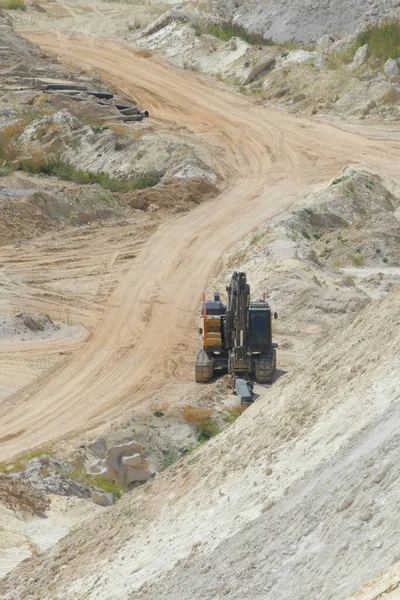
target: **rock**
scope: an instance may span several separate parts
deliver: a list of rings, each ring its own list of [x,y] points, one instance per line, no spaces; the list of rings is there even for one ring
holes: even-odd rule
[[[150,461],[143,455],[141,445],[133,441],[127,443],[112,447],[106,451],[104,459],[98,461],[90,466],[89,472],[94,475],[101,475],[106,478],[113,481],[117,481],[124,485],[129,486],[137,482],[144,482],[151,479],[150,466]]]
[[[63,496],[76,496],[82,498],[90,498],[91,491],[89,487],[73,479],[71,475],[71,466],[53,456],[45,454],[39,457],[36,457],[27,462],[22,472],[18,473],[18,479],[26,481],[31,487],[39,492],[44,493],[56,494]]]
[[[351,506],[354,502],[356,496],[354,492],[353,492],[344,498],[344,500],[337,506],[336,510],[337,512],[341,512],[345,510]]]
[[[325,34],[327,35],[324,35],[317,40],[317,46],[321,48],[325,48],[331,45],[335,40],[329,34]]]
[[[136,209],[142,210],[146,208],[148,204],[148,202],[143,198],[141,193],[137,192],[133,198],[129,201],[129,206],[131,206],[131,208]]]
[[[125,484],[128,486],[132,484],[132,483],[149,481],[151,478],[151,473],[145,469],[140,469],[127,467],[125,471]]]
[[[148,460],[143,458],[140,454],[136,453],[131,456],[127,456],[122,458],[122,463],[127,467],[141,467],[143,466],[143,462],[149,462]]]
[[[286,63],[297,63],[314,62],[320,55],[316,52],[310,52],[303,50],[295,50],[290,52],[289,52],[287,56],[284,61]]]
[[[247,85],[251,83],[261,74],[274,68],[276,63],[276,59],[270,56],[266,56],[257,63],[257,64],[252,70],[245,81],[244,80],[244,85]]]
[[[360,47],[356,52],[352,62],[351,65],[351,70],[355,70],[361,67],[366,61],[368,57],[369,53],[369,49],[367,44],[364,44],[366,45]]]
[[[106,507],[114,504],[114,496],[112,493],[108,493],[92,492],[91,496],[91,500],[98,505]]]
[[[104,436],[100,436],[91,442],[87,444],[87,449],[94,454],[100,458],[105,458],[105,457],[107,450],[107,445],[106,440]]]
[[[235,39],[231,39],[230,44],[229,43],[230,50],[235,51],[236,51],[238,47],[237,44],[236,40]]]
[[[44,146],[48,151],[53,152],[59,152],[63,146],[62,140],[61,140],[58,136],[51,141],[46,144]]]
[[[34,332],[43,331],[46,329],[46,326],[50,326],[54,324],[48,316],[43,314],[35,315],[28,314],[24,313],[17,314],[17,316],[27,328]]]
[[[398,78],[400,77],[400,68],[399,59],[388,59],[385,64],[384,67],[384,71],[385,75],[389,78],[393,77]]]

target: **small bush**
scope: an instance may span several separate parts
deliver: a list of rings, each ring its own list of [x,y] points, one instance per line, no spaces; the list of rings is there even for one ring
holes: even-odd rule
[[[214,411],[212,409],[208,409],[196,406],[187,405],[181,408],[181,413],[185,420],[191,423],[195,423],[200,421],[211,416]]]
[[[361,266],[364,264],[365,260],[364,256],[362,255],[352,255],[350,258],[351,261],[353,265],[357,266]]]
[[[11,10],[26,10],[24,0],[1,0],[0,3],[0,9]]]
[[[264,45],[269,46],[273,45],[273,40],[264,38],[261,34],[253,34],[249,33],[242,27],[231,22],[222,22],[218,23],[212,23],[207,26],[207,33],[223,41],[228,41],[234,37],[238,37],[244,40],[250,45]]]
[[[354,52],[360,47],[367,44],[372,56],[380,60],[382,64],[389,58],[397,59],[400,55],[400,19],[388,19],[378,24],[370,25],[359,34],[354,45]]]
[[[385,256],[382,260],[382,262],[386,264],[387,262],[388,264],[388,258],[386,257]]]
[[[195,423],[196,428],[197,432],[197,436],[196,437],[198,441],[207,441],[221,432],[221,429],[217,421],[208,416],[200,420]]]
[[[0,130],[0,161],[7,162],[15,160],[18,156],[20,151],[18,142],[17,141],[18,136],[22,133],[24,127],[23,123],[19,122],[12,125],[7,126]]]

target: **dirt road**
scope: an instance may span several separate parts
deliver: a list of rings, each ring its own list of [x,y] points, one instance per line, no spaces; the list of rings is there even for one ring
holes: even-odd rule
[[[91,336],[73,357],[8,402],[0,423],[0,461],[24,450],[90,427],[97,419],[109,419],[136,404],[167,381],[192,379],[192,363],[197,346],[194,317],[201,293],[224,251],[235,242],[271,216],[285,209],[312,185],[326,180],[347,163],[362,164],[400,180],[400,143],[370,140],[321,124],[252,105],[238,94],[219,88],[191,73],[175,69],[156,57],[142,58],[133,51],[104,40],[59,38],[42,32],[24,34],[44,49],[56,52],[60,58],[101,74],[107,82],[137,99],[155,118],[198,133],[199,143],[207,145],[226,178],[227,188],[218,198],[181,217],[174,218],[158,229],[131,264],[109,299],[106,309]]]

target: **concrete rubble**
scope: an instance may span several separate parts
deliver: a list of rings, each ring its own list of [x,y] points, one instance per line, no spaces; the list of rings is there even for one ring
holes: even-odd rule
[[[135,483],[145,482],[151,480],[150,465],[150,461],[143,455],[141,445],[134,441],[111,447],[105,452],[105,457],[92,464],[89,468],[89,473],[94,476],[98,475],[127,487],[133,487]],[[104,447],[98,437],[91,445],[92,448],[96,448],[97,452]]]

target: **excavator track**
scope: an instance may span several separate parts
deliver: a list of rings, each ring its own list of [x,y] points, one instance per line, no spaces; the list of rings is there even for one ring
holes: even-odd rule
[[[207,354],[204,350],[200,350],[197,354],[196,358],[195,367],[195,381],[198,383],[202,383],[207,382],[212,379],[214,368],[213,360],[209,358]]]
[[[255,378],[258,383],[272,383],[274,374],[276,369],[276,352],[275,350],[268,356],[263,356],[255,361]]]

